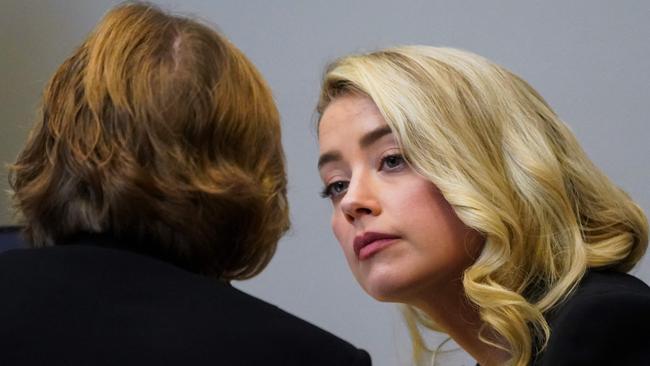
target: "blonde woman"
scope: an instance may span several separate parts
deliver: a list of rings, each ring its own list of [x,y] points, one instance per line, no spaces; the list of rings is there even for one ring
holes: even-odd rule
[[[650,365],[650,340],[642,334],[650,328],[650,287],[627,273],[643,256],[648,243],[648,223],[643,211],[590,161],[570,131],[534,89],[511,72],[479,56],[454,49],[411,46],[345,57],[331,64],[324,77],[319,105],[319,172],[324,184],[323,196],[333,201],[332,227],[352,271],[364,290],[377,300],[402,303],[412,331],[415,361],[431,360],[417,327],[422,326],[445,332],[482,365]]]

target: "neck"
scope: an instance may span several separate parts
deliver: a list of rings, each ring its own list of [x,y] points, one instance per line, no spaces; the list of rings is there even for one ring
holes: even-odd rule
[[[461,280],[448,287],[447,293],[436,292],[433,296],[429,294],[409,304],[424,312],[447,334],[461,347],[466,351],[482,366],[503,365],[510,357],[508,352],[479,340],[479,331],[486,325],[480,318],[478,308],[470,302],[465,295]],[[490,337],[489,329],[485,329],[484,336],[494,343],[505,344],[495,336]]]

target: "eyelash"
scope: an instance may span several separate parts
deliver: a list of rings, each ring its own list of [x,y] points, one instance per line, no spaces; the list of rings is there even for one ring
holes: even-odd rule
[[[397,158],[401,166],[393,168],[388,168],[388,170],[398,171],[402,168],[405,163],[405,160],[402,154],[392,154],[386,156],[381,159],[380,164],[380,169],[384,171],[384,166],[389,159],[393,159]],[[342,183],[346,183],[346,189],[349,182],[344,181],[340,180],[329,184],[324,187],[320,193],[321,198],[327,198],[334,199],[335,197],[332,192],[335,185]]]

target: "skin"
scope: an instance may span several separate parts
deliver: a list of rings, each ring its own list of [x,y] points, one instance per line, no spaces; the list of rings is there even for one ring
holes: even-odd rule
[[[478,232],[468,227],[458,218],[453,209],[433,183],[421,176],[405,162],[397,141],[372,100],[364,96],[349,94],[337,98],[325,109],[319,124],[319,141],[320,149],[319,172],[325,187],[323,196],[330,197],[333,207],[331,225],[353,274],[365,291],[379,301],[399,302],[417,307],[424,311],[465,349],[484,365],[495,364],[503,359],[490,356],[495,349],[478,340],[478,330],[482,324],[476,310],[466,299],[461,281],[463,271],[473,263],[482,250],[484,239]],[[369,232],[387,234],[394,238],[381,241],[380,249],[365,257],[354,251],[354,240]]]

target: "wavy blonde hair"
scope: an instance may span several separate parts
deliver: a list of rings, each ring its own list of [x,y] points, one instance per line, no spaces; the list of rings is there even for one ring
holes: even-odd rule
[[[477,55],[456,49],[419,46],[406,46],[346,57],[331,63],[324,77],[318,108],[320,116],[332,100],[346,93],[359,93],[372,99],[397,138],[409,163],[437,186],[465,224],[483,233],[486,239],[483,251],[473,265],[466,269],[463,280],[466,295],[477,307],[486,325],[479,335],[484,342],[496,345],[485,337],[489,332],[504,340],[513,365],[527,365],[536,349],[543,350],[551,331],[543,315],[570,294],[587,268],[607,267],[620,271],[629,271],[644,254],[648,243],[648,223],[643,211],[590,161],[571,132],[536,91],[517,75]],[[435,329],[433,321],[411,307],[406,316],[412,332],[415,358],[419,359],[425,347],[415,324]]]

